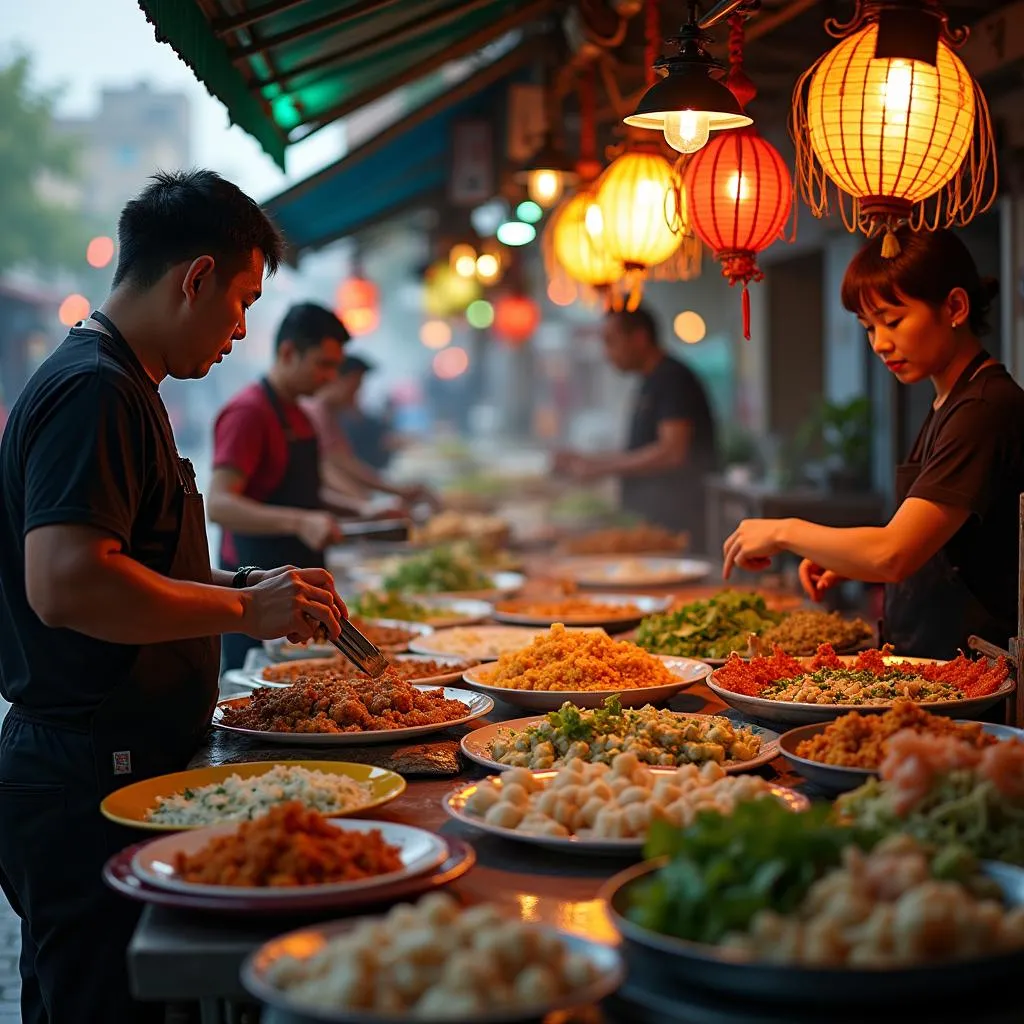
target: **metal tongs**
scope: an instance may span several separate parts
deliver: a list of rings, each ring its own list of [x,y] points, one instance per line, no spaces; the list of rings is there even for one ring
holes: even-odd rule
[[[378,678],[383,675],[388,666],[388,661],[383,653],[347,619],[342,619],[340,637],[336,640],[327,637],[331,643],[350,661],[372,678]]]

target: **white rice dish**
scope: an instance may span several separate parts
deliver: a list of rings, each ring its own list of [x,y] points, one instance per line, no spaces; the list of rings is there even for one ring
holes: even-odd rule
[[[262,816],[279,803],[295,800],[325,815],[351,811],[368,803],[372,798],[371,788],[346,776],[307,769],[299,766],[277,765],[266,773],[247,778],[234,774],[220,782],[182,791],[169,797],[157,797],[157,806],[147,812],[148,821],[159,824],[186,827],[249,820]]]

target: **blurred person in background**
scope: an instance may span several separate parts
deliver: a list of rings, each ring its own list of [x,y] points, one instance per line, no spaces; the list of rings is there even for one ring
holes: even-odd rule
[[[398,499],[404,508],[409,509],[421,502],[436,507],[440,504],[429,490],[421,485],[397,486],[390,483],[379,473],[377,464],[366,461],[350,435],[354,418],[365,423],[358,405],[358,395],[366,374],[373,370],[370,364],[357,356],[346,356],[336,376],[312,397],[302,401],[302,407],[316,428],[320,445],[321,471],[325,483],[332,491],[349,498],[357,509],[366,510],[374,493],[389,495]],[[363,434],[365,454],[367,438],[371,439],[371,455],[381,449],[386,427],[379,423]]]
[[[219,634],[241,629],[255,638],[307,639],[321,622],[336,637],[345,609],[326,570],[300,571],[269,559],[263,571],[237,576],[211,568],[203,506],[190,461],[181,459],[159,388],[166,379],[199,380],[246,335],[246,313],[280,260],[282,241],[263,211],[236,187],[209,170],[159,175],[123,209],[118,226],[119,254],[111,291],[103,306],[77,325],[31,378],[12,410],[0,449],[0,689],[11,706],[0,731],[0,886],[21,922],[21,1020],[26,1024],[120,1024],[163,1019],[163,1007],[131,999],[125,953],[138,919],[140,906],[112,892],[100,878],[105,861],[141,836],[102,817],[101,800],[126,784],[185,769],[208,730],[218,691]]]
[[[705,389],[696,374],[685,364],[668,355],[660,345],[656,322],[645,308],[608,313],[602,326],[606,358],[619,372],[639,375],[643,379],[631,415],[626,451],[592,454],[561,452],[555,455],[554,469],[580,482],[615,476],[621,479],[621,507],[649,523],[689,534],[691,550],[705,552],[705,476],[714,472],[717,465],[714,419]]]
[[[209,499],[209,519],[222,528],[221,567],[229,571],[287,563],[303,568],[324,566],[326,548],[342,540],[336,514],[351,514],[351,506],[323,485],[320,468],[321,460],[317,432],[298,400],[314,394],[336,378],[350,334],[333,311],[314,303],[293,305],[282,321],[276,334],[274,363],[265,377],[243,389],[218,412],[214,429],[213,471]],[[225,668],[241,668],[246,652],[258,643],[242,633],[225,635],[223,649]]]

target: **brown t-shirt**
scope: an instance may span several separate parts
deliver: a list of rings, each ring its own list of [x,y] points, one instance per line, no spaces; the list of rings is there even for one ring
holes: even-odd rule
[[[1016,623],[1020,494],[1024,491],[1024,392],[1001,364],[983,368],[938,409],[930,411],[916,440],[909,461],[922,463],[921,473],[906,495],[970,511],[971,515],[946,546],[946,554],[976,598],[999,620]]]

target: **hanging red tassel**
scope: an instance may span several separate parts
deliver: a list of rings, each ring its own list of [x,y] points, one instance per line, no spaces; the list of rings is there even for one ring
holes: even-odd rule
[[[750,323],[751,317],[749,292],[747,282],[744,282],[742,292],[742,308],[743,336],[746,341],[750,341],[751,337],[751,332]]]

